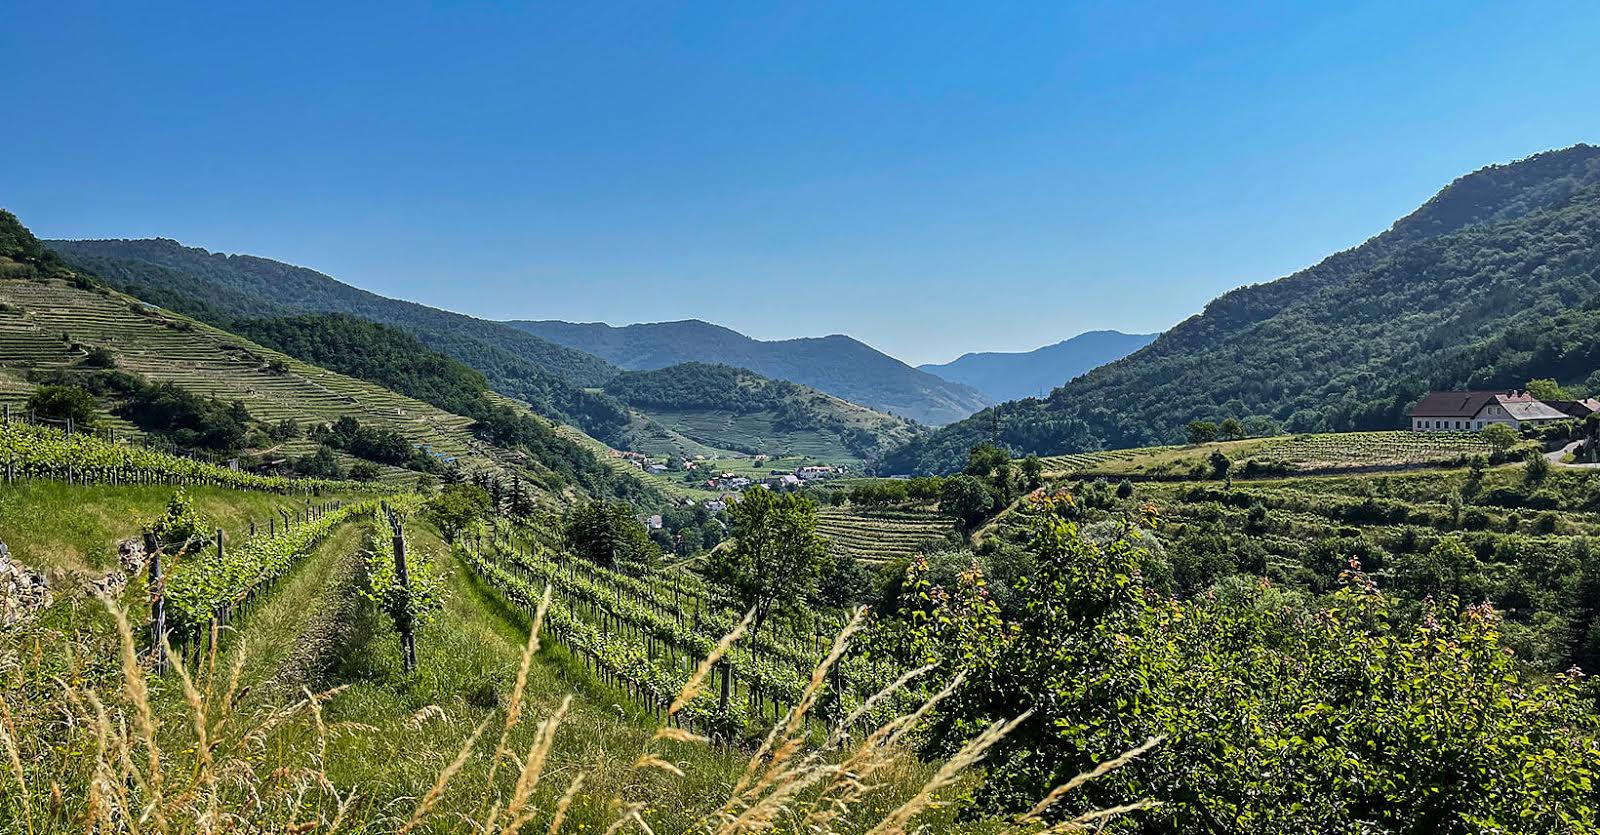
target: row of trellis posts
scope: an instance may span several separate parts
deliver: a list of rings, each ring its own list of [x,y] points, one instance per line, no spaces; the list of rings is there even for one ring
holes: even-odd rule
[[[173,636],[167,634],[166,618],[165,577],[172,567],[164,563],[163,556],[176,558],[185,552],[181,549],[175,554],[168,554],[153,531],[148,529],[142,533],[146,559],[147,581],[151,604],[149,630],[152,664],[156,673],[164,675],[171,665],[166,651],[169,646],[181,655],[200,657],[215,630],[230,624],[235,617],[242,617],[254,609],[276,579],[254,585],[237,597],[214,610],[206,628],[190,634]],[[304,524],[340,508],[343,503],[338,500],[315,504],[308,502],[294,512],[278,509],[284,533],[290,531],[295,524]],[[220,563],[226,556],[227,538],[222,528],[217,528],[214,535],[217,559]],[[279,528],[277,518],[269,518],[263,532],[269,537],[276,536]],[[261,530],[252,519],[248,524],[248,536],[253,538]]]
[[[764,688],[759,677],[737,676],[729,659],[723,658],[714,665],[709,676],[709,687],[719,694],[719,714],[727,717],[736,679],[742,679],[748,705],[756,719],[765,719],[770,708],[773,721],[782,717],[783,711],[792,707]],[[592,672],[608,685],[621,688],[663,723],[681,723],[684,717],[671,715],[668,711],[669,704],[647,693],[632,680],[612,674],[586,647],[564,640],[556,633],[557,638]],[[679,651],[670,641],[656,639],[630,620],[580,596],[568,598],[574,604],[586,610],[588,617],[599,621],[603,630],[616,632],[631,631],[636,640],[643,639],[652,657],[657,647],[677,655]],[[590,582],[599,583],[601,576],[575,559],[556,565],[574,578],[581,574]],[[509,561],[502,566],[531,584],[538,579],[529,569],[515,561]],[[844,685],[839,667],[836,663],[830,671],[830,682],[835,693],[842,694]],[[692,595],[696,604],[692,617],[695,632],[700,630],[700,595]],[[686,618],[683,607],[675,606],[672,614],[682,627]],[[469,539],[481,557],[483,545],[481,532]],[[814,638],[814,647],[821,651],[822,641],[820,632]],[[623,589],[609,582],[620,602]],[[536,550],[529,549],[521,555],[524,559],[533,558]],[[532,618],[535,600],[527,602],[528,614]],[[753,643],[750,648],[753,657],[759,657],[759,650]],[[674,601],[679,602],[679,588],[674,583]],[[650,600],[647,604],[659,611],[659,605]],[[809,723],[818,722],[814,715],[806,717]]]
[[[0,404],[0,427],[9,428],[14,420],[24,424],[59,427],[68,436],[85,432],[73,418],[55,419],[40,417],[32,409],[25,412],[14,412],[11,404]],[[112,483],[146,484],[161,481],[159,477],[145,471],[122,468],[110,472]],[[8,459],[0,465],[0,471],[6,484],[12,484],[17,480],[16,463]],[[216,463],[216,457],[199,450],[182,450],[172,447],[170,451],[211,463]],[[115,428],[107,427],[102,430],[95,430],[96,435],[103,435],[106,441],[115,443],[118,437]],[[70,462],[63,473],[65,483],[72,484],[74,480],[74,472]],[[165,448],[151,443],[150,437],[137,439],[143,446],[161,449]]]
[[[164,585],[165,572],[172,567],[163,563],[163,549],[152,531],[144,534],[151,601],[150,640],[156,673],[164,674],[170,666],[163,637],[166,632]],[[200,657],[210,633],[251,610],[270,584],[259,584],[214,612],[207,630],[179,637],[175,651]],[[611,674],[583,647],[569,644],[585,665],[612,686],[622,687],[666,723],[682,719],[668,714],[667,705],[649,697],[632,682]],[[381,508],[390,527],[397,582],[404,588],[409,587],[406,547],[400,517],[385,503]],[[730,661],[723,659],[712,669],[710,686],[719,695],[719,710],[726,716],[734,690],[735,676]],[[417,668],[415,628],[407,609],[402,609],[395,623],[400,636],[404,669],[409,673]],[[340,506],[339,501],[318,505],[308,504],[295,514],[279,510],[285,532],[297,522],[307,522]],[[751,706],[760,716],[769,705],[776,720],[784,707],[778,699],[767,697],[758,681],[752,680],[746,691]],[[611,629],[639,628],[617,615],[595,606],[591,614]],[[220,527],[214,534],[219,562],[225,556],[226,536]],[[574,574],[582,572],[594,580],[599,579],[586,568],[570,560],[567,569]],[[277,535],[277,519],[269,519],[265,533],[269,536]],[[698,629],[701,602],[696,594],[696,608],[692,617]],[[247,527],[252,537],[258,534],[258,524],[252,520]],[[836,666],[832,676],[836,691],[841,684]],[[680,623],[684,617],[683,608],[674,608]],[[474,542],[481,554],[482,543],[480,534]],[[658,643],[647,635],[650,645]]]

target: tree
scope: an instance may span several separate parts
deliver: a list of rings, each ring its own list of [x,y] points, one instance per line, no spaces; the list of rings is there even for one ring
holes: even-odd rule
[[[1043,472],[1043,463],[1037,454],[1028,454],[1021,463],[1020,468],[1025,487],[1029,489],[1036,489],[1042,484]]]
[[[1525,460],[1524,477],[1527,484],[1534,485],[1543,482],[1550,474],[1552,466],[1548,458],[1541,451],[1533,450],[1528,453]]]
[[[336,454],[332,448],[326,444],[321,444],[314,454],[299,457],[291,461],[291,468],[296,474],[319,478],[337,479],[343,478],[344,474]]]
[[[1517,821],[1506,832],[1578,832],[1596,828],[1592,775],[1599,724],[1580,674],[1555,675],[1533,670],[1502,641],[1500,618],[1489,605],[1462,606],[1451,599],[1425,603],[1421,613],[1390,598],[1359,569],[1346,570],[1343,588],[1315,598],[1247,577],[1224,578],[1207,594],[1180,601],[1153,594],[1140,575],[1141,554],[1125,540],[1104,543],[1083,535],[1048,503],[1036,514],[1035,569],[1000,645],[950,667],[968,673],[931,717],[925,754],[946,757],[976,730],[1031,709],[1032,715],[987,752],[985,778],[972,794],[979,814],[1026,811],[1045,791],[1157,735],[1164,740],[1145,755],[1059,799],[1046,813],[1047,823],[1146,798],[1160,804],[1129,830],[1190,835],[1220,832],[1473,832],[1474,822]]]
[[[1246,437],[1265,437],[1280,434],[1282,428],[1278,421],[1266,416],[1252,415],[1242,420],[1242,429]]]
[[[759,487],[746,492],[726,510],[732,522],[733,540],[728,546],[714,550],[710,555],[709,576],[728,591],[738,607],[754,611],[752,635],[757,634],[776,609],[813,598],[819,579],[831,563],[825,543],[816,533],[817,509],[812,499],[796,493],[779,494]]]
[[[977,527],[988,514],[994,503],[992,495],[986,485],[976,477],[964,474],[947,478],[943,485],[940,500],[940,511],[958,520],[964,528],[969,531]]]
[[[1217,425],[1209,421],[1195,420],[1189,423],[1186,428],[1187,437],[1190,444],[1199,444],[1208,443],[1216,440],[1218,433]]]
[[[1397,584],[1418,599],[1430,596],[1440,600],[1447,596],[1470,599],[1480,596],[1485,591],[1480,563],[1472,549],[1457,536],[1444,536],[1426,553],[1401,558],[1397,563],[1395,572]]]
[[[348,471],[348,477],[353,480],[360,481],[374,481],[381,475],[381,470],[378,465],[367,461],[359,461],[352,464]]]
[[[817,598],[823,605],[835,608],[844,608],[856,605],[867,598],[872,592],[872,577],[854,556],[846,555],[834,561],[830,569],[823,576],[818,587]]]
[[[97,407],[96,399],[86,390],[78,386],[64,385],[44,385],[36,389],[29,397],[26,407],[42,418],[59,421],[71,420],[77,427],[86,428],[93,426]]]
[[[1516,430],[1506,424],[1492,423],[1479,431],[1479,437],[1497,451],[1502,452],[1508,449],[1519,441],[1520,437]]]
[[[1209,465],[1215,477],[1219,479],[1227,479],[1232,467],[1232,460],[1224,453],[1219,449],[1213,451],[1209,457]]]
[[[1221,422],[1218,427],[1218,432],[1221,437],[1227,439],[1237,439],[1244,436],[1244,431],[1243,427],[1239,421],[1232,417],[1228,417]]]
[[[964,474],[987,480],[1003,495],[1009,493],[1011,477],[1011,457],[1008,451],[994,444],[985,442],[972,447],[969,451],[967,464],[964,470]]]
[[[454,544],[460,535],[487,516],[491,507],[488,493],[475,485],[459,483],[450,485],[429,501],[426,510],[427,517],[440,530],[447,542]]]
[[[921,476],[910,479],[907,483],[907,494],[910,499],[920,502],[934,501],[938,499],[943,485],[943,478],[936,476]]]
[[[1556,380],[1548,378],[1530,379],[1524,387],[1534,398],[1545,401],[1573,399],[1571,393],[1562,387]]]
[[[111,369],[116,367],[116,359],[114,354],[108,349],[103,346],[96,346],[88,351],[82,364],[87,368]]]
[[[563,537],[567,547],[579,556],[593,563],[607,567],[651,565],[659,561],[660,549],[650,538],[649,532],[637,518],[633,506],[621,501],[608,503],[588,502],[573,509],[569,514],[563,528]]]

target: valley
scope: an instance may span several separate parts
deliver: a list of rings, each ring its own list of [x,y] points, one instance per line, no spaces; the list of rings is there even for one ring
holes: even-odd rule
[[[627,328],[477,320],[368,294],[303,268],[149,241],[39,242],[13,215],[0,215],[0,701],[9,770],[0,830],[130,830],[360,832],[1044,832],[1116,825],[1137,832],[1476,831],[1427,821],[1518,820],[1524,832],[1587,831],[1595,821],[1590,774],[1600,770],[1600,715],[1585,670],[1600,664],[1600,422],[1587,250],[1594,155],[1582,147],[1468,176],[1370,244],[1277,283],[1240,289],[1142,347],[1128,342],[1045,398],[1005,402],[964,420],[956,411],[992,398],[877,354],[852,389],[801,360],[871,351],[845,338],[765,344],[701,322]],[[1397,362],[1395,341],[1429,345],[1426,362]],[[884,391],[917,391],[921,422]],[[1529,296],[1508,308],[1505,287],[1525,278]],[[1491,281],[1465,304],[1450,295],[1470,281]],[[1339,339],[1340,327],[1371,338],[1360,350]]]

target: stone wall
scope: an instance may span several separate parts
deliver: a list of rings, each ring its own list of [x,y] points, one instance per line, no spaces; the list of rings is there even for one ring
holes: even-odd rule
[[[0,541],[0,629],[15,627],[30,621],[55,601],[55,594],[48,576],[15,560],[4,543]],[[130,578],[143,569],[146,556],[142,541],[137,538],[123,540],[118,547],[119,568],[104,575],[89,578],[83,582],[83,592],[90,597],[115,597],[125,589]]]
[[[47,578],[44,574],[13,561],[8,548],[0,542],[0,628],[11,627],[30,620],[41,610],[53,603],[54,597]]]

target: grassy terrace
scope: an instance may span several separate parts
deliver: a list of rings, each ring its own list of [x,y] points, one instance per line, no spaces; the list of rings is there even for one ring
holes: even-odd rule
[[[1251,459],[1285,463],[1297,469],[1322,470],[1448,466],[1458,463],[1464,457],[1490,453],[1493,449],[1473,432],[1412,433],[1407,430],[1289,435],[1218,442],[1198,445],[1167,446],[1091,452],[1043,458],[1046,475],[1056,477],[1086,474],[1112,476],[1180,476],[1197,466],[1205,466],[1213,452],[1220,451],[1238,463]]]
[[[20,405],[33,387],[25,380],[26,369],[65,367],[82,355],[71,350],[72,344],[107,347],[116,355],[119,367],[155,382],[173,382],[196,393],[221,399],[243,401],[255,417],[269,422],[292,418],[304,425],[350,415],[367,424],[397,430],[443,454],[457,457],[472,466],[500,469],[514,461],[505,453],[478,442],[468,430],[471,420],[365,382],[317,368],[206,325],[148,306],[123,294],[85,291],[59,281],[44,282],[0,280],[0,401]],[[302,440],[282,447],[283,454],[300,454],[310,449]],[[118,427],[125,434],[135,434],[124,424]]]
[[[848,554],[866,563],[880,564],[911,556],[924,550],[931,544],[942,543],[955,533],[954,525],[949,518],[932,511],[911,509],[833,508],[822,508],[819,517],[819,532],[828,539],[836,554]]]
[[[860,460],[835,438],[808,431],[798,432],[776,428],[772,413],[733,414],[724,412],[691,410],[677,411],[653,410],[647,413],[659,423],[671,430],[703,445],[716,447],[719,442],[776,455],[808,457],[826,463],[852,463]]]
[[[116,567],[117,545],[121,540],[138,536],[143,528],[162,514],[175,488],[162,485],[131,486],[94,485],[73,487],[57,481],[35,480],[0,488],[0,540],[8,544],[13,558],[33,568],[72,573],[103,573]],[[215,521],[233,539],[243,539],[252,520],[264,528],[280,511],[293,512],[303,506],[303,497],[195,485],[184,489],[202,515]],[[321,502],[344,496],[332,495],[316,499]]]

